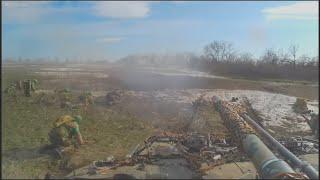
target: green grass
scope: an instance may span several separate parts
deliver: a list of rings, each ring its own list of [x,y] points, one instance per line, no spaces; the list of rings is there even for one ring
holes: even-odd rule
[[[2,72],[1,76],[2,80],[2,90],[3,90],[12,82],[17,80],[32,79],[38,79],[41,83],[42,78],[38,76],[34,73],[32,69],[28,68],[9,68],[3,69],[2,67]]]
[[[94,106],[90,108],[87,114],[80,112],[69,112],[56,106],[49,106],[44,113],[40,105],[33,102],[34,98],[19,97],[17,103],[6,97],[3,100],[2,121],[2,144],[3,152],[7,153],[14,150],[36,149],[42,145],[49,143],[47,137],[53,121],[60,116],[66,114],[81,114],[84,118],[80,125],[80,130],[86,140],[90,140],[89,144],[82,146],[77,152],[71,156],[70,165],[75,168],[83,166],[97,159],[105,158],[110,155],[121,157],[128,153],[137,143],[141,143],[144,139],[150,135],[151,130],[148,126],[138,119],[123,114],[119,114],[106,108]],[[23,157],[20,164],[19,161],[9,161],[3,170],[8,172],[4,174],[6,178],[10,178],[28,177],[37,178],[40,172],[50,171],[47,166],[36,166],[37,162],[41,164],[39,160],[35,159],[23,160]],[[21,169],[22,163],[33,169],[30,172],[27,168]],[[10,172],[14,172],[15,168],[20,173],[16,174]]]
[[[64,110],[59,108],[50,107],[43,110],[40,105],[33,102],[34,98],[27,98],[22,96],[17,99],[18,102],[13,101],[10,97],[4,97],[3,101],[2,118],[3,132],[2,130],[3,149],[4,151],[11,150],[15,148],[29,148],[36,147],[48,142],[46,137],[49,130],[51,126],[53,119],[55,119],[59,116],[68,112]]]
[[[12,161],[2,162],[2,177],[8,179],[43,179],[45,174],[47,173],[48,160],[44,159],[34,159],[30,160]]]
[[[55,119],[62,115],[69,114],[74,115],[79,114],[83,116],[83,120],[80,125],[80,130],[85,140],[89,140],[89,143],[83,146],[72,155],[69,163],[71,167],[75,168],[86,165],[94,160],[103,159],[110,155],[121,157],[128,153],[137,143],[141,143],[145,138],[149,136],[152,130],[149,126],[139,119],[132,117],[127,113],[119,113],[98,105],[92,105],[89,109],[87,113],[78,110],[71,112],[61,108],[57,104],[43,108],[36,102],[36,96],[30,97],[18,96],[17,101],[9,97],[4,94],[2,100],[2,141],[3,157],[2,162],[6,162],[2,166],[3,178],[43,178],[44,174],[49,171],[53,171],[59,173],[67,173],[65,172],[59,172],[58,161],[43,157],[26,158],[27,155],[20,155],[27,150],[36,151],[39,147],[48,143],[48,134]],[[35,74],[26,70],[12,70],[3,70],[2,83],[3,88],[12,81],[22,79],[35,78],[42,80]],[[16,160],[11,159],[16,156]],[[17,154],[12,153],[14,150]]]

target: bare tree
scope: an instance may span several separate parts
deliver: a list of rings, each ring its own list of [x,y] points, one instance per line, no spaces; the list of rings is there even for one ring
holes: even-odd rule
[[[238,58],[241,62],[249,63],[253,63],[254,59],[253,61],[253,55],[250,53],[241,53]]]
[[[262,57],[262,61],[268,64],[277,65],[279,61],[279,58],[276,52],[277,51],[275,51],[272,49],[266,49],[266,50],[263,56]]]
[[[204,52],[205,56],[213,62],[218,62],[223,60],[227,60],[233,57],[234,57],[234,51],[232,43],[227,42],[223,41],[214,41],[206,46],[205,45]]]
[[[311,60],[311,58],[304,54],[304,55],[301,56],[297,59],[299,59],[299,63],[297,63],[303,66],[310,64]]]
[[[314,66],[318,68],[319,68],[319,56],[316,56],[312,58],[311,61],[312,63],[313,61]]]
[[[296,66],[296,58],[299,46],[298,48],[298,45],[291,45],[289,48],[289,53],[292,55],[293,59],[292,61],[294,69]]]
[[[290,55],[282,49],[280,49],[277,51],[277,55],[279,59],[279,64],[291,63],[290,62],[290,57],[289,57]]]
[[[206,57],[212,61],[212,62],[216,62],[219,61],[220,55],[221,52],[219,43],[217,41],[213,41],[215,42],[211,43],[206,46],[205,45],[204,51],[205,57]]]

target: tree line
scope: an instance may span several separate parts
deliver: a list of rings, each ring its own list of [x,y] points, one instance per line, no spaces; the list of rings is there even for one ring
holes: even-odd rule
[[[299,49],[299,45],[292,45],[285,51],[282,49],[277,49],[267,48],[259,58],[255,58],[251,53],[245,52],[240,52],[236,51],[232,43],[224,41],[215,41],[205,46],[201,56],[197,56],[193,55],[189,60],[189,67],[210,72],[219,75],[250,78],[271,79],[305,80],[310,81],[318,81],[319,65],[319,61],[318,56],[314,57],[310,57],[306,55],[297,56]]]

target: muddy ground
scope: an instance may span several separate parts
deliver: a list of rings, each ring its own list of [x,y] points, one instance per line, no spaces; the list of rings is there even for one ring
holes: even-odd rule
[[[213,95],[217,95],[228,101],[233,97],[247,97],[259,116],[264,120],[264,124],[275,136],[310,135],[311,131],[307,124],[301,121],[301,117],[293,112],[291,107],[297,96],[307,99],[309,108],[318,111],[318,84],[306,82],[286,82],[256,81],[218,77],[199,72],[176,68],[167,69],[143,68],[131,68],[112,65],[93,65],[70,64],[68,65],[4,65],[2,72],[2,86],[6,87],[11,81],[28,78],[37,78],[40,83],[39,90],[30,98],[19,97],[18,101],[5,97],[2,106],[3,131],[4,159],[5,164],[2,169],[6,178],[42,178],[46,172],[51,171],[62,174],[66,173],[58,167],[60,163],[47,157],[37,157],[36,149],[43,144],[48,143],[47,134],[50,129],[50,124],[59,116],[65,114],[80,114],[84,116],[85,122],[79,127],[84,137],[92,142],[78,150],[67,162],[73,168],[80,167],[94,160],[104,158],[111,154],[119,157],[123,156],[133,148],[135,144],[140,142],[154,131],[163,130],[178,132],[193,132],[229,134],[218,114],[211,106],[192,107],[192,102],[203,94],[209,101]],[[71,90],[75,100],[82,91],[89,91],[93,93],[96,103],[90,106],[87,113],[80,109],[73,111],[62,109],[57,104],[44,108],[36,103],[36,97],[41,93],[51,94],[56,89],[67,88]],[[115,89],[119,89],[123,92],[120,101],[112,106],[106,105],[105,95]],[[17,169],[21,169],[18,174]]]

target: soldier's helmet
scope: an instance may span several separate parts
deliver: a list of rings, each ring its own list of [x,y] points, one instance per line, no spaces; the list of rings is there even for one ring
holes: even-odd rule
[[[78,115],[74,117],[74,119],[78,124],[82,121],[82,117],[79,115]]]

